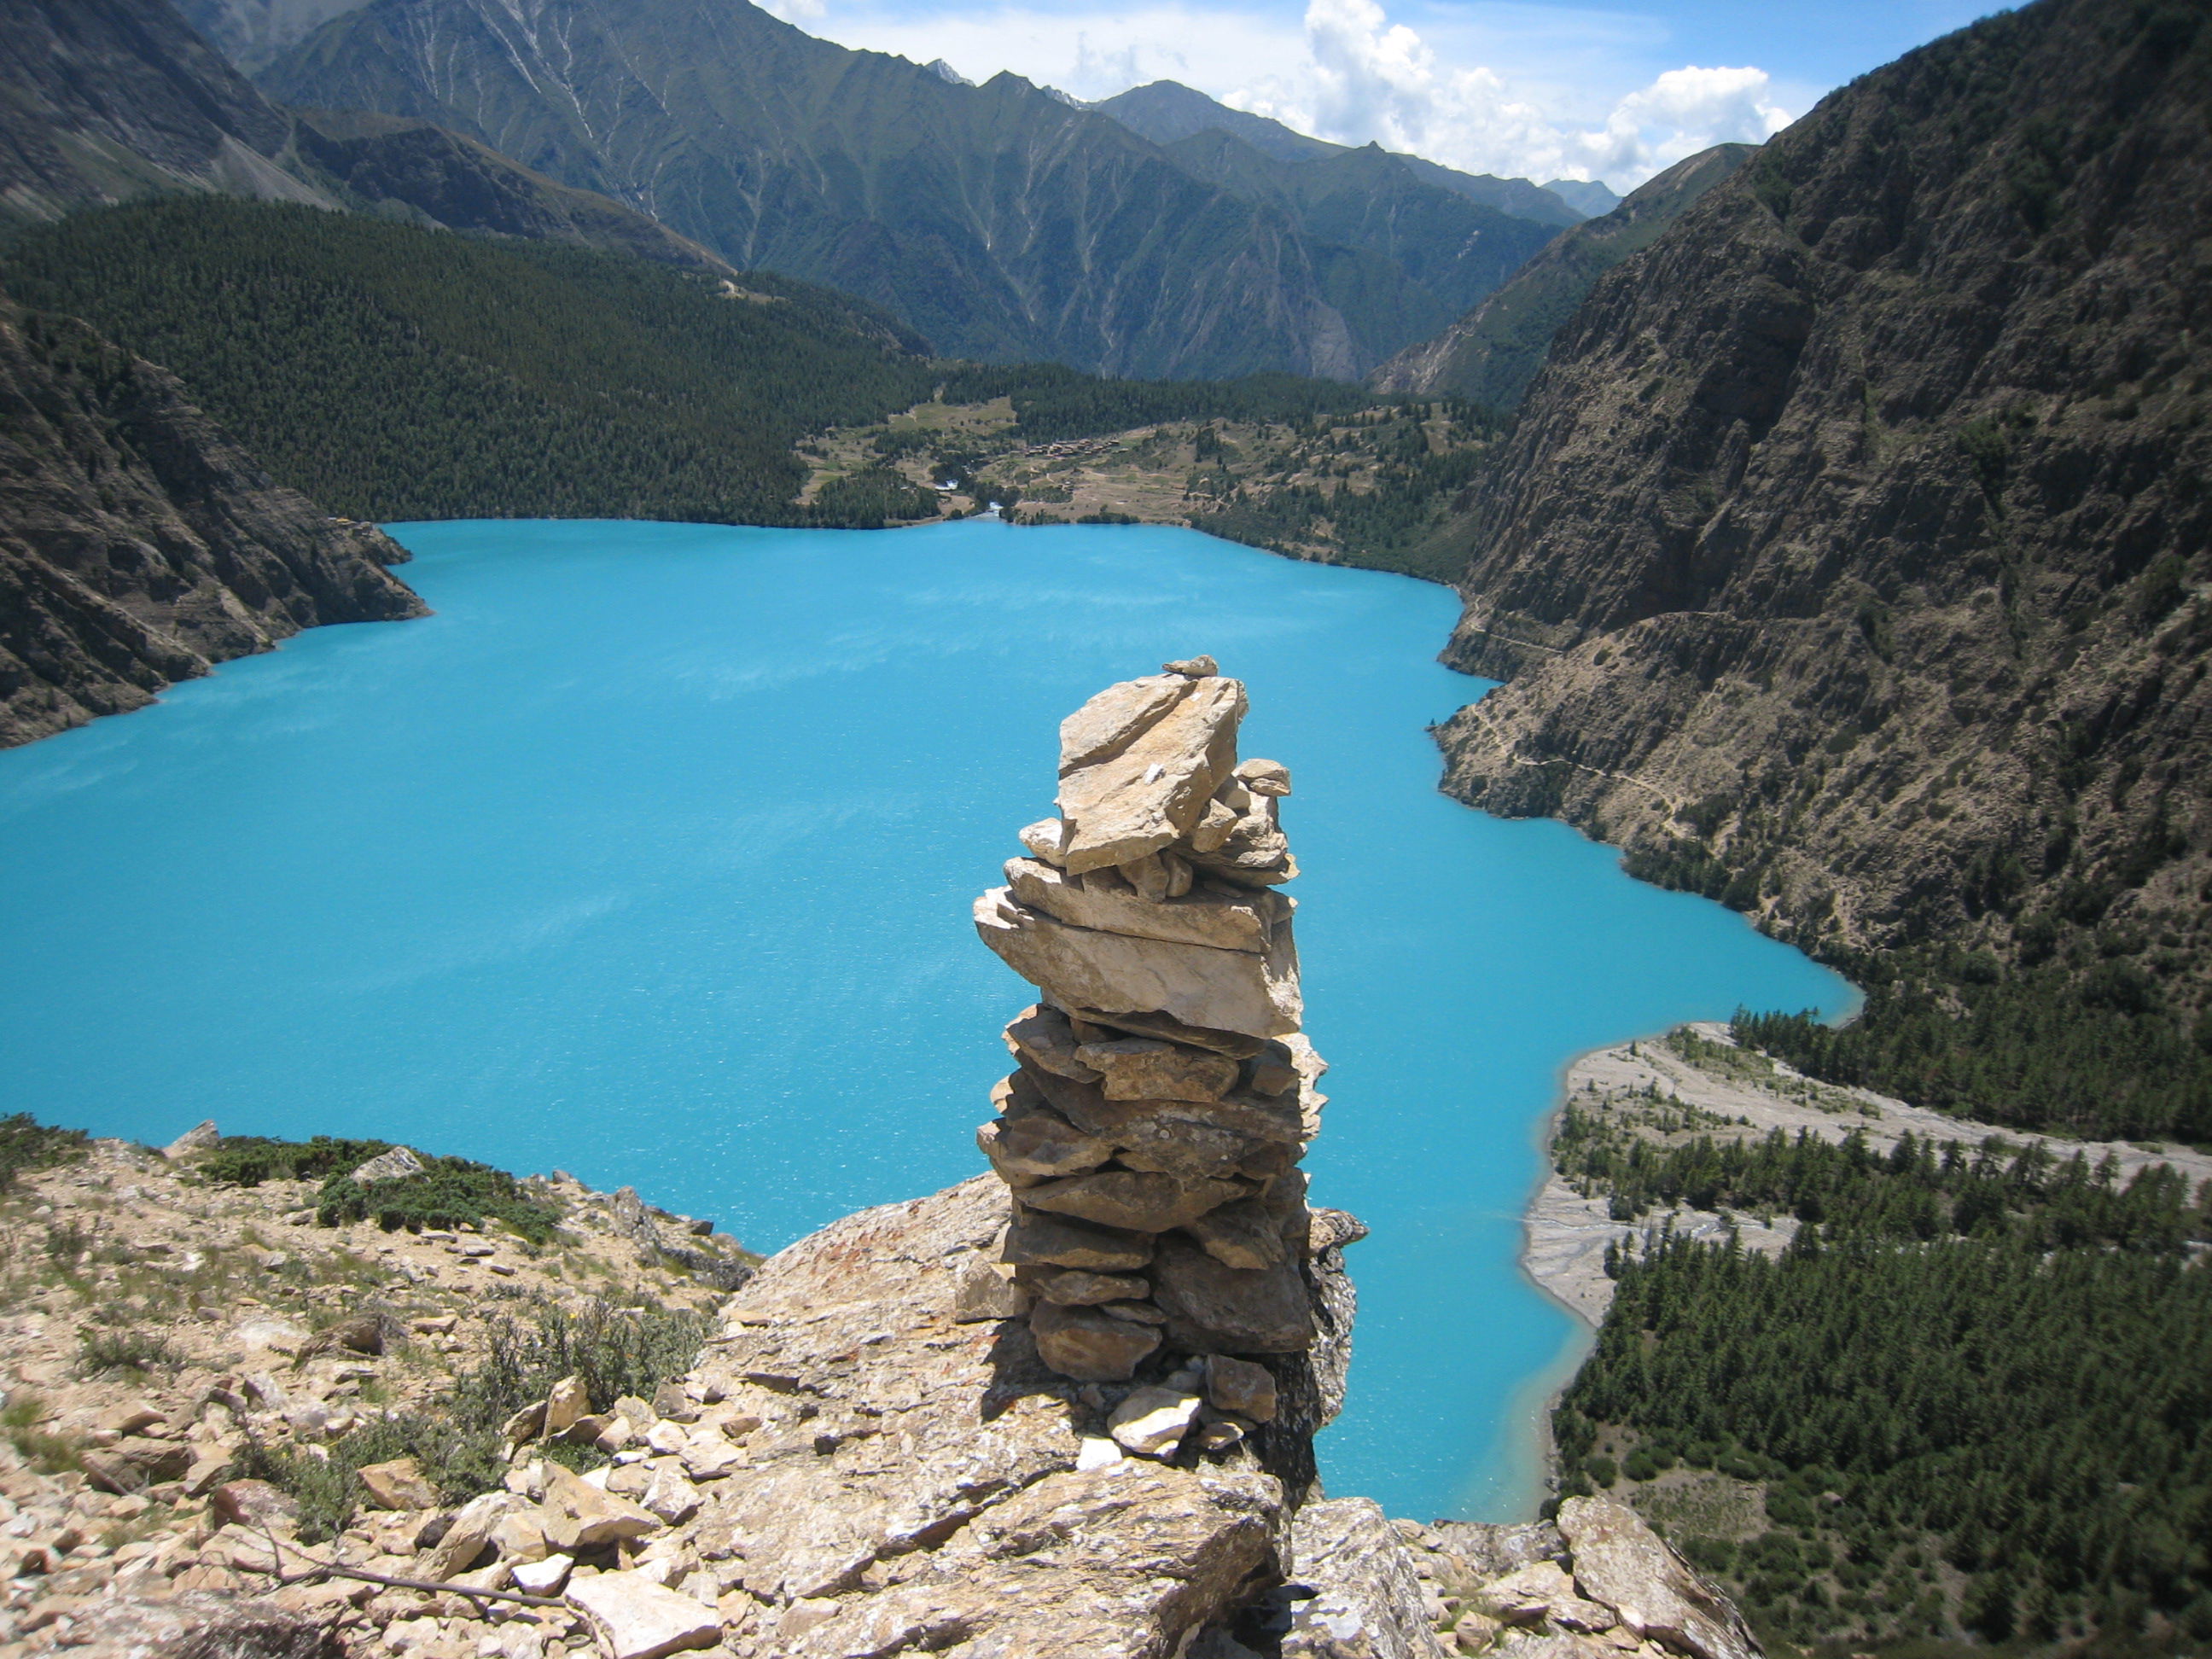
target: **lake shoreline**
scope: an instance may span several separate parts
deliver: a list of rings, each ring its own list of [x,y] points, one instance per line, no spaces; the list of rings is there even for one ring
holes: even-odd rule
[[[1536,1131],[1545,1172],[1526,1202],[1518,1265],[1526,1279],[1577,1318],[1593,1341],[1612,1298],[1613,1283],[1603,1269],[1606,1249],[1668,1224],[1678,1236],[1718,1240],[1733,1224],[1745,1248],[1778,1255],[1796,1234],[1796,1222],[1784,1215],[1764,1225],[1754,1217],[1686,1209],[1626,1222],[1613,1219],[1606,1196],[1583,1197],[1560,1176],[1552,1161],[1552,1147],[1568,1103],[1602,1112],[1658,1097],[1731,1121],[1665,1137],[1673,1139],[1706,1133],[1740,1139],[1808,1130],[1837,1141],[1856,1128],[1881,1151],[1905,1134],[1972,1146],[1996,1135],[2016,1146],[2039,1143],[2062,1159],[2080,1152],[2094,1163],[2110,1154],[2126,1176],[2155,1164],[2171,1164],[2196,1182],[2212,1178],[2212,1156],[2179,1146],[2154,1151],[2124,1141],[2078,1141],[1950,1116],[1869,1091],[1818,1082],[1758,1052],[1736,1048],[1725,1022],[1692,1022],[1685,1029],[1726,1050],[1727,1063],[1692,1061],[1661,1035],[1588,1050],[1566,1065],[1557,1096]],[[1535,1427],[1547,1490],[1556,1490],[1557,1467],[1549,1419],[1573,1375],[1570,1371],[1550,1394]]]

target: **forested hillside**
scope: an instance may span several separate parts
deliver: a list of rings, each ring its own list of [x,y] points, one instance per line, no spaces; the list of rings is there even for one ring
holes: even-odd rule
[[[27,234],[0,261],[0,279],[34,304],[91,319],[141,354],[166,364],[283,480],[350,516],[375,520],[488,516],[574,516],[862,526],[935,514],[934,500],[883,471],[841,483],[804,509],[792,503],[808,474],[792,447],[824,427],[865,425],[940,393],[953,403],[1011,398],[1019,439],[1041,442],[1176,418],[1297,422],[1361,400],[1355,388],[1282,375],[1233,382],[1108,381],[1054,364],[993,367],[930,359],[918,337],[847,296],[758,272],[732,281],[572,247],[477,239],[319,210],[198,197],[86,213]]]
[[[1720,897],[1847,971],[1870,992],[1864,1017],[1843,1036],[1774,1021],[1759,1039],[1806,1066],[1981,1119],[2091,1133],[2212,1142],[2212,13],[2178,0],[2040,0],[1917,50],[1832,95],[1600,283],[1555,342],[1473,507],[1464,614],[1448,660],[1510,682],[1444,728],[1450,791],[1492,811],[1560,815],[1625,848],[1638,874]]]
[[[374,0],[301,40],[258,76],[271,94],[296,106],[372,110],[452,127],[567,184],[616,196],[746,269],[769,268],[860,295],[900,316],[946,352],[986,361],[1050,360],[1118,376],[1232,376],[1268,369],[1353,379],[1453,315],[1462,301],[1434,293],[1382,226],[1345,225],[1357,243],[1327,240],[1284,204],[1200,179],[1117,120],[1064,102],[1010,73],[973,87],[902,59],[815,39],[742,0]],[[1406,174],[1402,188],[1430,203],[1437,224],[1421,232],[1421,265],[1449,276],[1473,204]],[[1486,248],[1467,267],[1504,274]],[[1533,250],[1545,229],[1515,229]]]
[[[800,434],[824,425],[870,419],[928,396],[936,374],[888,323],[839,295],[768,277],[739,290],[720,280],[580,249],[483,240],[310,210],[202,198],[149,203],[76,216],[23,238],[0,267],[0,277],[27,302],[87,317],[142,355],[170,366],[276,476],[349,516],[377,520],[514,515],[595,516],[781,523],[806,521],[787,503],[805,476],[789,452]]]
[[[1771,1640],[1864,1648],[1958,1638],[2098,1653],[2196,1653],[2212,1643],[2212,1573],[2202,1542],[2212,1531],[2212,1194],[2160,1164],[2122,1183],[2110,1167],[1987,1142],[1978,1153],[1903,1137],[1887,1152],[1808,1136],[1720,1143],[1701,1136],[1663,1148],[1570,1111],[1554,1148],[1560,1171],[1584,1191],[1609,1192],[1621,1219],[1678,1203],[1798,1219],[1796,1237],[1781,1257],[1659,1234],[1610,1263],[1618,1287],[1596,1346],[1555,1414],[1569,1492],[1626,1485],[1664,1511],[1673,1468],[1717,1471],[1747,1496],[1676,1513],[1675,1543],[1730,1584]]]

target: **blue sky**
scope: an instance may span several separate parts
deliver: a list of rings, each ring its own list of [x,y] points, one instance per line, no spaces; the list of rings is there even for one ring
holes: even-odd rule
[[[1340,143],[1377,142],[1472,170],[1537,178],[1595,177],[1625,191],[1680,157],[1726,139],[1761,139],[1805,112],[1828,89],[1996,8],[1985,0],[1659,0],[1608,6],[1518,3],[1505,0],[775,0],[770,8],[810,32],[855,46],[898,52],[921,63],[940,56],[975,81],[1006,69],[1091,100],[1154,79],[1173,79]]]

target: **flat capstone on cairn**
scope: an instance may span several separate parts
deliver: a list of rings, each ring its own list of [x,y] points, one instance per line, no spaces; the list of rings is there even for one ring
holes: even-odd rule
[[[1194,1430],[1200,1447],[1227,1446],[1277,1413],[1275,1357],[1302,1355],[1316,1341],[1316,1310],[1304,1266],[1317,1247],[1299,1162],[1318,1127],[1323,1064],[1304,1036],[1291,898],[1275,890],[1298,873],[1277,815],[1291,779],[1278,762],[1237,759],[1245,690],[1203,656],[1103,690],[1061,724],[1057,814],[1019,831],[1025,854],[1006,865],[1006,884],[979,897],[974,916],[983,941],[1042,994],[1004,1032],[1018,1067],[993,1091],[999,1115],[978,1131],[978,1142],[1013,1200],[1001,1254],[1045,1365],[1082,1383],[1116,1383],[1188,1355],[1161,1387],[1138,1388],[1113,1413],[1114,1437],[1130,1450],[1168,1456]]]

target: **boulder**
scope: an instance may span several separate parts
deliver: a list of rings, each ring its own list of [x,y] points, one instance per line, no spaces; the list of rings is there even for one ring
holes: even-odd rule
[[[1202,1177],[1187,1178],[1158,1172],[1127,1170],[1103,1170],[1026,1187],[1019,1195],[1025,1207],[1073,1216],[1105,1226],[1158,1234],[1187,1224],[1207,1212],[1244,1197],[1249,1189],[1240,1183]]]
[[[1231,678],[1175,681],[1186,693],[1125,738],[1131,720],[1109,734],[1111,720],[1087,719],[1083,711],[1072,717],[1079,732],[1100,733],[1089,750],[1097,758],[1063,765],[1057,804],[1066,825],[1065,867],[1073,872],[1125,863],[1174,844],[1199,823],[1212,794],[1234,765],[1237,731],[1247,704],[1242,685]],[[1120,688],[1109,688],[1100,698],[1114,699]],[[1063,753],[1066,753],[1067,727],[1063,726]]]
[[[1183,1024],[1271,1038],[1297,1030],[1302,1012],[1294,951],[1279,944],[1262,955],[1068,926],[1045,912],[1014,902],[1008,888],[991,889],[976,901],[973,916],[980,936],[1012,969],[1064,1006],[1098,1010],[1109,1019],[1119,1014],[1161,1011]]]
[[[1234,769],[1234,777],[1252,793],[1267,797],[1287,797],[1292,793],[1290,770],[1280,763],[1261,758],[1244,760]]]
[[[718,1610],[659,1583],[641,1571],[615,1571],[572,1580],[567,1589],[567,1601],[588,1618],[605,1659],[660,1659],[674,1652],[714,1646],[721,1639],[722,1622]]]
[[[90,1485],[111,1493],[123,1495],[185,1477],[194,1463],[194,1449],[185,1443],[129,1436],[107,1447],[82,1453],[82,1465]]]
[[[1298,1511],[1291,1529],[1290,1573],[1291,1583],[1314,1591],[1312,1596],[1291,1601],[1293,1624],[1280,1643],[1283,1659],[1448,1659],[1447,1650],[1432,1630],[1412,1554],[1378,1505],[1370,1499],[1353,1498],[1308,1504]]]
[[[1059,772],[1062,775],[1114,757],[1158,722],[1193,690],[1189,683],[1180,677],[1164,674],[1116,683],[1097,694],[1060,723]]]
[[[660,1518],[637,1504],[593,1486],[566,1468],[549,1462],[545,1466],[545,1491],[541,1507],[544,1514],[544,1530],[548,1547],[556,1553],[571,1554],[653,1533],[663,1526]]]
[[[1100,1076],[1102,1093],[1109,1100],[1156,1099],[1189,1102],[1217,1102],[1236,1086],[1242,1069],[1238,1062],[1226,1056],[1188,1048],[1155,1038],[1124,1038],[1082,1044],[1075,1050],[1079,1059]]]
[[[301,1507],[295,1499],[268,1482],[254,1480],[241,1480],[225,1483],[214,1488],[210,1494],[210,1510],[220,1522],[257,1530],[275,1527],[290,1528],[297,1523]]]
[[[1586,1597],[1611,1607],[1630,1631],[1700,1659],[1759,1659],[1759,1650],[1732,1603],[1662,1540],[1636,1511],[1613,1498],[1570,1498],[1561,1504],[1556,1523],[1570,1551],[1574,1582]]]
[[[1039,1108],[983,1124],[976,1132],[976,1143],[998,1174],[1012,1187],[1093,1170],[1113,1156],[1112,1144],[1082,1133],[1055,1113]]]
[[[1041,1301],[1030,1313],[1030,1328],[1040,1356],[1053,1370],[1077,1381],[1098,1382],[1126,1381],[1161,1344],[1161,1333],[1147,1325],[1114,1318],[1088,1307],[1067,1307]]]
[[[568,1435],[591,1411],[587,1390],[580,1376],[573,1375],[558,1379],[549,1392],[540,1424],[541,1432],[549,1439]]]
[[[1124,1300],[1140,1300],[1150,1295],[1149,1285],[1142,1279],[1073,1269],[1040,1274],[1024,1282],[1042,1299],[1066,1306],[1086,1305]]]
[[[679,1468],[664,1467],[653,1470],[641,1499],[641,1506],[670,1527],[679,1526],[698,1511],[701,1500],[699,1490]]]
[[[361,1467],[356,1473],[372,1507],[393,1510],[429,1509],[437,1504],[436,1490],[424,1477],[416,1459],[409,1457]]]
[[[1207,1402],[1218,1411],[1231,1413],[1262,1423],[1273,1420],[1278,1410],[1277,1387],[1273,1374],[1262,1365],[1229,1356],[1215,1354],[1206,1357],[1204,1382]]]
[[[1188,659],[1171,661],[1163,664],[1162,672],[1166,674],[1181,676],[1194,679],[1215,676],[1219,672],[1216,660],[1212,655],[1202,654]]]
[[[1039,1003],[1024,1011],[1006,1028],[1005,1039],[1012,1053],[1045,1072],[1084,1082],[1097,1082],[1099,1074],[1075,1054],[1078,1044],[1065,1013]]]
[[[412,1150],[403,1146],[392,1147],[351,1170],[350,1178],[356,1185],[368,1186],[387,1181],[400,1179],[420,1173],[424,1166],[421,1159]]]
[[[162,1149],[164,1158],[173,1161],[181,1160],[213,1148],[218,1145],[221,1139],[215,1120],[207,1120],[195,1126]]]
[[[1267,951],[1277,926],[1290,915],[1290,901],[1269,891],[1226,891],[1210,887],[1187,890],[1180,896],[1148,900],[1118,869],[1103,869],[1073,877],[1045,862],[1016,858],[1006,862],[1004,872],[1015,901],[1070,925],[1115,933],[1257,954]]]
[[[1006,1231],[1002,1247],[1002,1261],[1015,1267],[1058,1266],[1106,1273],[1124,1272],[1144,1267],[1153,1257],[1153,1240],[1148,1236],[1096,1226],[1065,1217],[1018,1208]]]
[[[952,1317],[955,1322],[971,1323],[1018,1317],[1028,1312],[1032,1300],[1029,1291],[1002,1271],[1000,1265],[981,1255],[972,1257],[960,1267],[956,1283]]]
[[[1187,1224],[1184,1230],[1212,1257],[1229,1267],[1249,1271],[1263,1271],[1285,1261],[1287,1253],[1282,1237],[1281,1218],[1262,1199],[1249,1199],[1224,1206]]]
[[[471,1499],[455,1514],[439,1540],[416,1559],[415,1575],[437,1583],[450,1580],[471,1569],[490,1545],[495,1531],[505,1516],[526,1507],[525,1500],[506,1491],[495,1491]]]
[[[1619,1621],[1610,1608],[1577,1595],[1574,1582],[1556,1560],[1546,1559],[1531,1564],[1483,1585],[1476,1598],[1486,1611],[1506,1626],[1535,1626],[1548,1620],[1569,1631],[1594,1633],[1612,1628]]]
[[[1129,1452],[1164,1460],[1171,1458],[1195,1420],[1201,1402],[1197,1396],[1166,1388],[1147,1387],[1133,1389],[1115,1407],[1108,1420],[1113,1439]]]
[[[1150,1273],[1154,1300],[1167,1314],[1166,1335],[1177,1347],[1200,1352],[1291,1352],[1304,1350],[1314,1340],[1315,1328],[1310,1293],[1297,1265],[1287,1262],[1259,1272],[1231,1268],[1184,1239],[1170,1236],[1158,1241]]]

